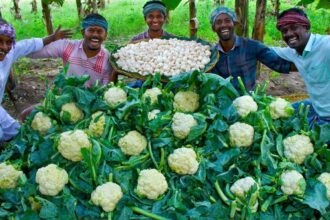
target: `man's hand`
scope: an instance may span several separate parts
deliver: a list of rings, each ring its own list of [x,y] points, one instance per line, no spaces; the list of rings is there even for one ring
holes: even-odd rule
[[[55,32],[52,34],[44,38],[43,37],[43,42],[44,46],[48,44],[57,40],[68,38],[71,38],[73,34],[72,30],[69,29],[61,30],[61,26],[59,25]]]

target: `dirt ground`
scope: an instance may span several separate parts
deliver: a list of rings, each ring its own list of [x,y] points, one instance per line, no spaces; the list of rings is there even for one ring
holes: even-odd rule
[[[4,108],[14,117],[18,117],[21,111],[30,106],[39,102],[43,99],[48,83],[52,81],[62,68],[61,60],[48,59],[34,60],[27,58],[16,63],[16,73],[18,82],[14,91],[13,94],[16,100],[15,104],[7,97],[4,99],[3,104]],[[275,96],[286,96],[290,99],[290,95],[294,95],[294,97],[306,94],[304,84],[298,73],[284,74],[276,74],[266,67],[262,66],[260,76],[258,79],[258,83],[263,83],[264,80],[269,80],[269,82],[267,90],[268,94]]]

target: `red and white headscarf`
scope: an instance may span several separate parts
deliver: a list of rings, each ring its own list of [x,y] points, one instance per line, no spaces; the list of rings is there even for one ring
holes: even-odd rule
[[[15,45],[16,37],[16,33],[14,28],[10,24],[3,22],[0,21],[0,35],[4,35],[11,38],[13,42],[13,46]]]
[[[278,19],[276,27],[279,31],[283,27],[290,24],[298,24],[304,26],[308,29],[310,29],[310,22],[306,16],[305,18],[305,16],[293,11],[291,11],[287,13],[280,18]]]

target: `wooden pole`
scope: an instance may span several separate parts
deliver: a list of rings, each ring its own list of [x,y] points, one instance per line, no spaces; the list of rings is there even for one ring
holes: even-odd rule
[[[197,12],[196,7],[195,0],[189,0],[189,4],[190,18],[190,36],[191,38],[195,38],[197,37],[198,25],[198,21],[196,15]]]

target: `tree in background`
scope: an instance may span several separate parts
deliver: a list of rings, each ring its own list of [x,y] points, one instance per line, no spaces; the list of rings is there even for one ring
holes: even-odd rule
[[[84,9],[83,9],[81,0],[76,0],[76,3],[78,15],[79,20],[81,20],[84,16],[85,14]]]
[[[238,23],[236,26],[236,34],[240,36],[247,37],[248,37],[249,30],[248,27],[249,23],[248,22],[249,4],[249,0],[235,0],[235,10],[237,17]]]
[[[15,19],[20,20],[22,19],[22,17],[20,13],[19,2],[19,0],[13,0],[13,8],[12,8],[14,11],[15,15]]]
[[[52,34],[54,31],[54,30],[51,13],[50,5],[53,3],[58,4],[60,6],[62,6],[64,2],[64,0],[41,0],[42,5],[42,9],[43,19],[46,26],[46,28],[48,35]]]
[[[278,0],[271,0],[272,4],[274,8],[272,14],[277,17],[279,13],[280,7],[280,1]]]
[[[32,10],[30,11],[33,13],[37,13],[37,1],[36,0],[32,0],[31,3]]]

